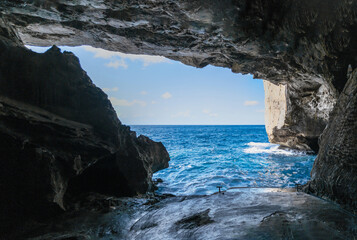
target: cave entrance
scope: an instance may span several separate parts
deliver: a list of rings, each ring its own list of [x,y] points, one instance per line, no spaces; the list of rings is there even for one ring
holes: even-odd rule
[[[209,194],[217,191],[217,186],[222,186],[224,190],[234,187],[294,187],[296,183],[303,183],[308,180],[314,157],[303,153],[280,149],[278,145],[269,144],[264,124],[264,89],[262,80],[255,79],[250,75],[235,74],[228,69],[210,66],[200,69],[195,68],[158,56],[134,55],[108,51],[85,46],[80,47],[61,47],[62,50],[74,52],[79,57],[82,67],[88,74],[93,82],[107,94],[122,123],[128,125],[139,134],[145,135],[156,141],[163,142],[171,157],[170,167],[155,174],[154,177],[164,181],[158,184],[160,193],[185,194]],[[48,48],[29,47],[36,52],[44,52]]]
[[[264,125],[264,89],[262,80],[255,79],[250,75],[233,74],[229,69],[211,66],[200,69],[182,64],[182,63],[158,56],[136,55],[113,52],[86,46],[80,47],[60,47],[62,51],[72,51],[80,60],[81,65],[95,84],[107,94],[122,123],[129,125]],[[35,52],[44,52],[49,48],[37,47],[29,47]]]

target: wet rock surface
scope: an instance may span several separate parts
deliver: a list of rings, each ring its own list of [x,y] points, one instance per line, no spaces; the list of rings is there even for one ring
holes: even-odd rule
[[[61,221],[55,220],[49,225],[52,227],[39,227],[32,236],[28,235],[29,239],[66,239],[70,237],[77,239],[191,239],[298,239],[352,239],[357,236],[357,217],[349,213],[332,203],[303,193],[280,189],[241,189],[234,192],[228,192],[206,196],[169,197],[153,205],[145,205],[146,199],[122,199],[117,201],[108,212],[86,211],[81,211],[74,217],[67,217]]]
[[[163,145],[143,136],[136,137],[129,127],[121,124],[105,93],[94,85],[87,75],[81,68],[79,61],[72,53],[62,52],[55,46],[43,54],[37,54],[20,45],[11,27],[0,21],[1,31],[9,33],[0,36],[0,156],[1,162],[0,177],[0,233],[13,231],[26,221],[42,219],[55,215],[71,207],[72,199],[88,192],[95,192],[119,196],[132,196],[145,193],[154,189],[151,177],[153,172],[168,166],[169,156]]]
[[[212,223],[213,221],[210,217],[209,215],[210,209],[208,209],[201,212],[196,213],[191,216],[186,217],[180,220],[175,223],[178,227],[179,228],[188,229],[192,229],[205,225]]]

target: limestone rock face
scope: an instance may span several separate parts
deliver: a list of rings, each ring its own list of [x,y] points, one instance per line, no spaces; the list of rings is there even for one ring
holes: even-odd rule
[[[1,23],[0,31],[7,32],[0,37],[0,193],[0,220],[1,226],[0,233],[4,230],[10,230],[13,222],[20,222],[31,217],[48,217],[62,209],[66,209],[72,198],[77,197],[82,193],[96,192],[118,196],[131,196],[153,190],[152,177],[153,172],[168,167],[169,156],[163,145],[143,136],[136,137],[136,133],[131,131],[129,127],[121,124],[106,94],[96,87],[81,67],[77,58],[70,52],[62,52],[55,46],[43,54],[37,54],[27,49],[11,38],[16,36],[9,26]]]
[[[357,209],[357,68],[350,76],[348,81],[338,100],[335,108],[331,114],[331,118],[326,129],[321,137],[320,149],[311,174],[312,179],[306,188],[306,191],[310,191],[324,197],[328,197],[341,203],[348,205],[354,209]]]
[[[305,151],[318,153],[318,138],[325,128],[329,118],[329,114],[332,110],[335,103],[335,93],[330,90],[323,85],[317,84],[314,85],[309,83],[304,85],[299,84],[302,90],[293,84],[289,83],[277,85],[268,81],[264,81],[265,97],[265,116],[266,128],[270,142],[280,144],[281,146]]]
[[[271,142],[275,142],[273,133],[275,128],[279,129],[283,127],[285,122],[287,110],[287,106],[286,85],[282,84],[276,85],[267,81],[264,81],[265,101],[265,125],[268,136]]]

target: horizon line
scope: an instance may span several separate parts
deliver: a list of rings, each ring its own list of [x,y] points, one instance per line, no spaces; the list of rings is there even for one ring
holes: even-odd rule
[[[265,124],[125,124],[123,125],[134,126],[265,126]]]

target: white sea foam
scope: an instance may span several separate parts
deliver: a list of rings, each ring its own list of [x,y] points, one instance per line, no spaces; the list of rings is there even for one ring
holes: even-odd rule
[[[276,146],[276,144],[266,143],[254,142],[250,142],[246,145],[253,147],[265,147]]]
[[[304,153],[292,150],[283,149],[279,149],[279,145],[276,144],[266,143],[250,142],[246,145],[249,146],[249,147],[243,150],[245,153],[258,154],[264,153],[271,154],[276,154],[289,156],[292,155],[303,155]]]

